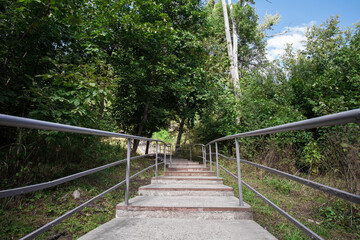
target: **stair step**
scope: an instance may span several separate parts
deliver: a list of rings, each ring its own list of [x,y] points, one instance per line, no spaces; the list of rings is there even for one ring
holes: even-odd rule
[[[195,166],[202,166],[203,164],[200,165],[199,162],[177,162],[173,161],[169,163],[172,163],[171,164],[176,165],[180,165]],[[170,162],[166,162],[168,163]]]
[[[178,162],[192,162],[192,163],[195,161],[191,161],[187,159],[184,159],[172,158],[173,161]]]
[[[204,184],[222,184],[223,182],[222,178],[213,177],[209,176],[158,176],[160,177],[156,177],[152,178],[151,183],[158,184],[171,184],[175,183],[190,184],[197,184],[195,183]]]
[[[194,164],[180,164],[168,163],[167,165],[168,167],[177,168],[200,168],[205,167],[204,165]]]
[[[185,166],[177,167],[172,166],[167,169],[169,171],[183,171],[183,172],[187,171],[191,172],[196,171],[209,171],[209,168],[205,167],[183,167]]]
[[[145,196],[233,196],[234,192],[233,193],[233,188],[223,185],[219,184],[214,185],[194,184],[191,185],[187,184],[151,184],[149,185],[143,186],[139,188],[139,194]]]
[[[239,206],[239,200],[233,196],[138,196],[129,200],[129,205],[121,203],[116,206],[116,217],[136,217],[175,218],[215,219],[230,220],[239,219],[252,219],[252,215],[251,208],[248,204],[244,203],[244,206]]]
[[[161,173],[165,176],[215,176],[215,172],[209,171],[195,171],[191,172],[185,171],[168,171]]]

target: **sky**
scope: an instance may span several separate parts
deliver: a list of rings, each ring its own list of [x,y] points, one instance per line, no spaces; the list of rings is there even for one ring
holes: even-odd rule
[[[282,17],[278,25],[275,26],[273,31],[268,32],[269,36],[267,48],[267,58],[270,60],[278,59],[280,55],[284,53],[284,49],[287,43],[292,43],[294,50],[303,49],[304,45],[303,41],[306,41],[305,33],[307,28],[308,27],[314,24],[319,25],[327,20],[331,16],[339,15],[340,25],[343,28],[350,27],[355,23],[360,21],[360,0],[255,0],[255,7],[260,19],[263,19],[265,14],[274,14],[279,13]],[[279,34],[285,32],[285,34]]]

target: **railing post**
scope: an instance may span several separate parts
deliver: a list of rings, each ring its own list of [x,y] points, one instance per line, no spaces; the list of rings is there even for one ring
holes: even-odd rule
[[[156,158],[155,162],[156,160],[155,164],[156,162],[155,171],[155,177],[157,177],[158,171],[158,141],[156,141]]]
[[[126,174],[126,182],[125,199],[125,205],[128,205],[129,203],[129,192],[130,178],[129,180],[130,174],[130,166],[131,148],[131,140],[132,139],[128,138],[127,145],[127,157]]]
[[[238,138],[235,138],[236,152],[237,167],[238,177],[238,182],[239,198],[239,202],[240,206],[241,206],[245,205],[243,204],[242,187],[241,173],[240,160],[239,146],[239,142]]]
[[[207,154],[206,150],[206,146],[204,144],[203,148],[204,158],[204,165],[206,168],[206,152]]]
[[[216,156],[216,167],[217,171],[216,169],[217,173],[217,177],[219,177],[219,170],[218,155],[218,142],[215,142],[215,146]]]
[[[211,144],[209,144],[209,153],[210,167],[210,171],[212,171],[212,161],[211,148]]]
[[[190,161],[192,161],[192,145],[188,145],[190,146],[189,150],[190,148]]]
[[[202,144],[201,146],[202,150],[201,148],[202,153],[202,157],[203,163],[204,165],[204,146]]]
[[[202,160],[204,160],[203,147],[201,144],[201,150],[202,156]]]
[[[172,145],[170,145],[170,164],[172,164]]]
[[[166,146],[164,142],[164,173],[166,170]]]

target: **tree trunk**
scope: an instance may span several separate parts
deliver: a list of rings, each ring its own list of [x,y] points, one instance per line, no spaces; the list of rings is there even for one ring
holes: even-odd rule
[[[231,143],[228,147],[228,152],[230,156],[233,156],[233,150],[232,145]]]
[[[148,154],[149,152],[150,141],[147,141],[146,143],[146,147],[145,154]]]
[[[241,91],[239,81],[239,77],[238,68],[239,70],[238,61],[238,42],[237,27],[237,23],[234,17],[233,12],[233,8],[231,0],[230,2],[230,13],[232,21],[233,35],[233,46],[232,51],[233,49],[233,56],[232,54],[233,59],[234,69],[233,82],[235,99],[238,101],[240,100]],[[238,117],[236,117],[236,124],[240,124],[240,118]]]
[[[231,0],[229,2],[230,8],[230,12],[232,23],[232,33],[233,39],[231,40],[230,30],[229,23],[228,15],[227,11],[226,0],[222,0],[225,28],[226,39],[227,41],[228,55],[231,63],[230,70],[231,75],[234,88],[234,94],[236,99],[239,100],[240,90],[239,80],[238,65],[238,39],[237,30],[236,32],[237,25],[233,12],[233,8]],[[240,119],[238,116],[236,119],[236,123],[238,124],[240,123]],[[246,6],[246,1],[245,4]]]
[[[183,145],[185,145],[187,140],[188,132],[185,132],[185,137],[184,138]]]
[[[183,130],[185,123],[186,118],[187,117],[183,116],[180,123],[179,130],[176,143],[176,148],[175,153],[177,153],[180,147],[180,143],[183,131]]]
[[[143,116],[143,117],[139,125],[138,132],[137,131],[137,136],[141,136],[142,132],[143,132],[143,128],[148,116],[149,110],[150,100],[148,99],[144,109]],[[137,149],[139,145],[139,140],[134,139],[133,149],[132,150],[131,154],[134,155],[136,154]]]
[[[105,105],[105,98],[103,95],[100,103],[99,115],[98,113],[97,122],[98,122],[102,119],[104,111]]]
[[[233,59],[234,75],[233,77],[234,93],[237,100],[239,99],[240,91],[239,79],[238,66],[238,42],[237,27],[237,23],[234,17],[233,12],[233,8],[231,0],[230,2],[230,13],[232,21],[233,33],[233,49],[232,47],[233,53],[232,55]]]
[[[227,5],[225,0],[221,0],[222,4],[224,17],[225,30],[228,53],[228,56],[231,64],[230,67],[230,73],[233,80],[234,82],[234,67],[233,56],[232,43],[230,31],[228,15],[227,9]]]

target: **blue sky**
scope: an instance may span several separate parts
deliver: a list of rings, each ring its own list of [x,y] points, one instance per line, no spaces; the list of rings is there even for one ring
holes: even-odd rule
[[[283,52],[286,43],[292,43],[295,49],[299,49],[303,48],[303,42],[307,40],[304,35],[307,27],[313,24],[319,25],[325,21],[331,16],[340,15],[340,26],[344,28],[349,27],[353,24],[360,21],[360,0],[267,0],[255,0],[255,8],[261,20],[266,13],[271,14],[279,13],[282,17],[280,23],[274,27],[274,30],[269,32],[269,35],[275,35],[287,30],[286,34],[274,36],[268,39],[268,58],[271,60],[278,58]]]

